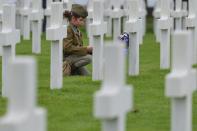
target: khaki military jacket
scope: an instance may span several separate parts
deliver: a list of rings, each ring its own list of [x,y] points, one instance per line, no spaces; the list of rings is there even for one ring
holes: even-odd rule
[[[86,47],[83,47],[82,35],[78,29],[79,28],[74,27],[73,25],[69,25],[67,28],[67,36],[68,37],[64,38],[63,43],[63,49],[64,57],[66,57],[70,55],[76,55],[83,56],[88,54],[87,49]]]

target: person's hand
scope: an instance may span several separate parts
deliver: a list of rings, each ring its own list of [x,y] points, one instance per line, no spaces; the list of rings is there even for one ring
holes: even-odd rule
[[[93,48],[92,46],[87,46],[87,50],[88,54],[92,54]]]

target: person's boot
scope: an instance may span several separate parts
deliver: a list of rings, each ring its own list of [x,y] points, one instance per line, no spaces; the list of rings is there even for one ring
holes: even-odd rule
[[[69,62],[65,60],[63,63],[63,74],[64,76],[68,76],[71,75],[71,67]]]

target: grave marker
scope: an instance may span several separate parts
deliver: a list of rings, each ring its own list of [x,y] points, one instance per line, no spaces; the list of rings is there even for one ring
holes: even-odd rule
[[[121,3],[121,1],[120,0],[116,1],[118,0],[111,0],[111,8],[113,7],[113,9],[111,9],[110,16],[111,16],[113,23],[113,27],[112,25],[113,29],[113,39],[115,42],[118,38],[118,37],[121,33],[121,17],[122,17],[124,12],[122,12],[124,11],[120,9]]]
[[[22,24],[20,23],[22,22],[21,17],[20,10],[22,6],[22,0],[17,0],[16,3],[16,23],[15,21],[16,25],[16,29],[22,30],[20,29],[24,27],[21,27]]]
[[[125,121],[126,113],[131,110],[132,104],[132,98],[131,96],[132,92],[131,87],[125,85],[125,61],[124,46],[119,43],[113,43],[115,44],[110,44],[105,46],[105,66],[104,79],[101,90],[98,91],[94,96],[94,116],[102,121],[102,131],[125,131]]]
[[[47,29],[46,39],[52,41],[51,44],[51,64],[50,73],[51,71],[50,78],[50,85],[51,89],[58,89],[62,88],[63,74],[62,75],[63,57],[63,38],[66,37],[67,32],[67,28],[66,25],[63,25],[63,3],[61,2],[53,2],[51,5],[51,12],[52,10],[51,19],[51,26],[48,28]]]
[[[122,31],[124,32],[126,29],[126,22],[128,19],[129,13],[131,12],[128,12],[128,5],[127,0],[123,0],[123,2],[121,6],[123,8],[121,8],[123,11],[122,24],[122,29],[123,27]]]
[[[63,9],[65,10],[69,10],[69,12],[72,8],[72,4],[75,2],[72,0],[63,0]]]
[[[127,0],[127,2],[129,9],[128,11],[130,12],[129,16],[129,20],[126,23],[126,31],[129,32],[129,75],[131,75],[136,76],[134,75],[139,75],[139,41],[138,36],[139,38],[139,31],[138,29],[139,25],[138,20],[139,9],[138,11],[139,4],[138,0]]]
[[[175,9],[172,13],[173,19],[174,17],[175,25],[175,30],[182,30],[182,19],[183,15],[182,6],[182,0],[175,0],[174,7],[175,5]]]
[[[2,29],[2,21],[3,9],[3,5],[5,4],[5,0],[0,0],[0,32]]]
[[[72,0],[63,0],[63,10],[65,11],[66,10],[71,11],[72,7],[72,4],[75,2]],[[69,23],[67,19],[65,17],[63,20],[63,24],[66,25],[70,24]]]
[[[186,19],[188,15],[188,2],[187,1],[183,1],[182,6],[183,4],[183,9],[184,15],[182,16],[184,16],[182,20],[183,26],[182,24],[183,28],[182,26],[183,30],[186,30],[187,29],[186,24]]]
[[[189,10],[188,17],[186,17],[186,24],[185,22],[187,29],[191,32],[192,38],[191,36],[191,40],[193,47],[192,49],[194,49],[190,52],[193,52],[192,59],[193,57],[193,64],[196,64],[197,62],[197,55],[196,57],[197,53],[197,45],[196,41],[197,43],[197,37],[196,39],[197,33],[197,27],[196,29],[197,25],[196,26],[197,22],[196,10],[195,10],[197,2],[195,1],[197,0],[190,0],[188,1],[189,3]]]
[[[52,0],[47,0],[46,3],[47,7],[44,11],[44,13],[46,17],[46,28],[50,27],[51,15],[51,6]]]
[[[168,0],[161,0],[161,17],[158,22],[158,26],[161,31],[161,35],[160,48],[160,68],[163,69],[168,69],[170,66],[170,30],[171,26],[170,9],[170,1]]]
[[[86,25],[87,35],[89,39],[89,45],[91,45],[91,47],[94,43],[91,30],[90,28],[92,27],[90,27],[93,22],[93,14],[94,16],[93,12],[94,14],[93,4],[93,0],[89,0],[88,3],[87,9],[88,13],[88,15],[86,19],[88,19],[86,21]]]
[[[196,70],[192,69],[192,65],[191,52],[192,44],[190,40],[190,36],[189,32],[178,32],[178,31],[174,33],[172,41],[172,68],[171,73],[166,76],[166,91],[165,89],[166,96],[171,98],[172,100],[171,115],[172,113],[171,122],[171,131],[192,131],[192,94],[196,88]]]
[[[8,81],[12,81],[8,83],[8,92],[9,90],[8,97],[8,105],[7,110],[8,110],[6,114],[3,118],[0,119],[0,130],[3,131],[46,131],[46,112],[44,109],[36,107],[36,64],[34,59],[30,58],[29,58],[19,57],[21,58],[17,58],[14,60],[9,62],[7,76],[8,74]]]
[[[143,44],[143,39],[145,32],[145,27],[146,29],[145,25],[146,26],[145,22],[146,24],[145,16],[146,18],[146,13],[144,0],[139,0],[139,9],[138,7],[139,11],[139,20],[138,21],[140,26],[138,27],[140,27],[139,30],[139,38],[138,36],[139,40],[139,43],[142,44]]]
[[[158,27],[158,20],[160,19],[161,7],[161,0],[157,0],[156,5],[154,9],[153,15],[154,17],[154,31],[156,38],[156,42],[160,42],[160,37],[161,33],[160,35],[160,29]]]
[[[29,14],[30,16],[30,10],[31,12],[30,7],[30,0],[23,0],[23,6],[20,10],[21,17],[22,21],[23,21],[21,26],[23,27],[21,32],[23,36],[23,37],[25,40],[29,40],[30,38],[30,21],[29,16],[30,18]]]
[[[5,2],[5,0],[0,0],[0,33],[2,30],[2,23],[3,9],[3,5]],[[2,47],[0,45],[0,56],[2,56]]]
[[[2,96],[6,97],[7,95],[7,84],[11,82],[7,80],[7,78],[6,74],[8,70],[7,68],[9,60],[14,58],[15,56],[15,44],[19,42],[20,42],[20,31],[15,29],[15,13],[16,15],[15,9],[15,5],[9,5],[7,4],[3,6],[3,11],[2,22],[3,20],[2,32],[0,32],[0,45],[1,45],[3,50],[2,59]]]
[[[42,24],[41,24],[43,17],[43,11],[41,7],[42,3],[42,0],[33,0],[32,3],[32,10],[30,15],[30,19],[32,22],[32,52],[37,54],[41,53],[41,36]]]
[[[110,0],[104,0],[104,19],[107,23],[107,31],[106,36],[108,37],[112,37],[112,19],[110,15],[110,10],[111,12],[110,5]]]
[[[92,79],[95,80],[102,80],[103,76],[103,44],[104,34],[108,31],[106,30],[107,26],[107,23],[103,21],[103,1],[97,0],[93,0],[93,11],[94,9],[93,16],[93,22],[90,26],[90,32],[92,33],[93,41],[93,68]]]

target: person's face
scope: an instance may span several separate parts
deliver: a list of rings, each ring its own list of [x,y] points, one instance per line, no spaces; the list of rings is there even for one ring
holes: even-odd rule
[[[85,24],[85,19],[81,17],[77,18],[76,17],[72,17],[72,24],[78,27],[84,26]]]

